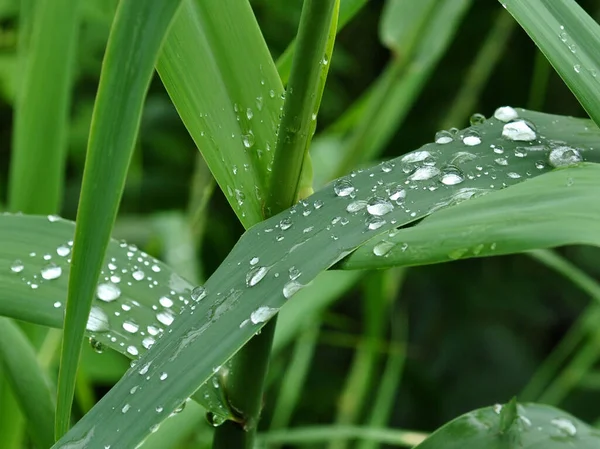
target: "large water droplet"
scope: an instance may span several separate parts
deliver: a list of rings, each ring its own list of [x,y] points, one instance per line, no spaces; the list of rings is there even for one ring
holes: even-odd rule
[[[285,230],[289,229],[292,225],[293,223],[291,219],[289,218],[284,218],[280,221],[279,225],[281,230]]]
[[[575,425],[571,420],[564,418],[556,418],[551,420],[551,424],[557,428],[564,435],[572,437],[576,435],[577,429]]]
[[[507,123],[503,126],[502,136],[510,140],[515,141],[534,141],[537,137],[536,133],[532,127],[526,121],[522,120],[518,120]]]
[[[198,286],[193,289],[191,293],[191,297],[193,301],[198,302],[200,301],[206,296],[207,292],[204,286]]]
[[[442,131],[438,131],[435,135],[435,143],[437,144],[441,144],[441,145],[450,143],[454,140],[453,136],[449,131],[445,130],[440,130]]]
[[[246,285],[249,287],[255,286],[257,284],[263,279],[268,272],[269,268],[262,266],[260,267],[255,267],[248,271],[246,278]]]
[[[508,122],[514,120],[518,118],[518,114],[516,110],[508,105],[503,107],[498,107],[494,113],[494,117],[499,120],[503,122]]]
[[[578,150],[567,146],[560,146],[553,149],[552,150],[549,155],[549,161],[550,165],[556,168],[561,167],[565,167],[579,163],[583,161],[581,154]]]
[[[297,291],[304,287],[305,286],[301,284],[296,281],[291,281],[287,283],[286,283],[283,288],[283,294],[286,299],[288,299],[294,295]]]
[[[406,193],[405,189],[404,189],[399,186],[397,186],[390,190],[389,195],[389,199],[398,203],[405,199],[406,197]]]
[[[106,313],[101,309],[99,307],[93,306],[90,311],[90,314],[87,321],[86,328],[88,331],[95,332],[105,332],[109,330],[109,326],[108,317]]]
[[[428,180],[438,175],[440,171],[437,167],[431,166],[426,166],[418,168],[412,175],[410,175],[408,179],[412,181],[419,181]]]
[[[345,179],[337,179],[334,184],[334,192],[337,196],[341,197],[345,197],[351,195],[355,190],[355,188],[349,180]]]
[[[354,213],[359,211],[363,209],[368,205],[367,201],[361,200],[350,202],[346,208],[346,211],[350,213]]]
[[[429,158],[431,158],[431,154],[427,151],[422,150],[418,151],[415,151],[407,154],[402,157],[401,161],[404,163],[414,163],[423,161]]]
[[[394,243],[386,241],[382,241],[374,246],[373,249],[373,254],[376,256],[384,256],[390,252],[391,250],[395,245]]]
[[[139,325],[133,321],[127,320],[123,322],[122,326],[125,331],[129,333],[134,334],[139,330]]]
[[[161,323],[167,326],[171,325],[174,320],[174,318],[172,314],[167,310],[163,310],[165,311],[158,312],[156,315],[157,320]]]
[[[481,142],[481,138],[478,132],[474,130],[469,130],[467,131],[466,131],[462,139],[464,144],[468,146],[476,146],[480,144]]]
[[[107,302],[111,302],[119,298],[121,292],[119,288],[115,285],[111,283],[103,283],[98,285],[96,293],[97,297],[101,300]]]
[[[251,313],[250,319],[253,324],[263,323],[267,321],[277,313],[278,309],[262,306],[257,309]]]
[[[62,273],[62,268],[53,263],[50,264],[42,268],[41,273],[42,278],[48,280],[52,280],[56,279],[60,277]]]
[[[367,205],[367,212],[372,215],[377,216],[382,216],[387,214],[392,211],[394,207],[392,203],[386,199],[379,197],[372,197],[369,201]]]
[[[59,256],[64,257],[68,256],[70,254],[71,250],[68,246],[64,245],[60,245],[62,246],[57,247],[56,251]]]
[[[444,167],[443,166],[440,177],[440,182],[445,185],[455,185],[460,183],[464,181],[464,175],[458,167],[452,165],[448,165]]]
[[[374,230],[378,229],[383,226],[386,222],[387,221],[381,218],[382,217],[375,216],[371,216],[366,219],[366,224],[369,230]]]
[[[251,148],[254,144],[255,141],[253,132],[251,131],[247,132],[249,133],[243,135],[242,138],[244,147],[247,148]]]

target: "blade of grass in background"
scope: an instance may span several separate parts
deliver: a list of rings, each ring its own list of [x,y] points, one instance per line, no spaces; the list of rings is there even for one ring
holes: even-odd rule
[[[465,121],[475,109],[482,91],[486,85],[496,65],[504,53],[516,24],[510,15],[501,9],[497,15],[491,28],[482,44],[476,57],[469,69],[457,93],[450,109],[440,127],[446,129],[457,126]]]
[[[527,108],[533,110],[542,110],[544,105],[544,100],[545,98],[549,80],[552,67],[542,52],[538,50],[536,53],[534,65],[534,71],[532,77],[528,100],[527,104]]]
[[[502,4],[519,23],[537,45],[596,124],[600,124],[600,104],[598,100],[598,87],[600,72],[600,59],[597,52],[600,47],[600,26],[573,0],[543,0],[532,2],[517,0],[501,0]]]
[[[125,447],[134,446],[149,434],[152,427],[161,422],[189,396],[268,322],[294,293],[310,282],[321,272],[373,237],[386,235],[394,229],[420,219],[437,210],[474,195],[520,183],[529,175],[549,173],[549,166],[536,167],[536,161],[551,157],[554,165],[568,165],[574,162],[572,158],[562,159],[556,157],[556,143],[539,135],[534,149],[510,159],[510,164],[496,163],[497,153],[490,151],[490,146],[502,143],[508,152],[523,144],[514,138],[502,137],[520,121],[509,124],[493,119],[459,132],[445,143],[429,144],[414,152],[343,178],[282,213],[256,225],[244,234],[221,265],[194,296],[202,300],[190,302],[188,311],[179,315],[169,328],[168,335],[159,339],[89,413],[85,415],[55,447],[86,438],[88,449],[102,448],[117,441]],[[541,114],[532,120],[541,132],[545,130],[546,123],[556,127],[559,119]],[[134,386],[153,392],[151,395],[129,393]],[[579,171],[598,171],[596,164],[589,164]],[[488,168],[480,177],[475,176],[479,164]],[[595,153],[586,148],[581,150],[589,160]],[[298,270],[293,280],[287,275],[292,267]],[[434,159],[439,169],[426,163]],[[533,130],[528,127],[525,136],[530,137]],[[404,192],[409,184],[417,187]],[[127,413],[113,413],[124,408]],[[524,110],[517,112],[528,118]],[[569,173],[562,169],[555,174]],[[585,139],[585,133],[577,139]],[[468,223],[469,217],[462,217]]]
[[[104,59],[100,83],[94,109],[78,212],[68,293],[58,386],[55,434],[59,438],[69,429],[70,413],[76,375],[83,337],[98,279],[123,190],[128,167],[133,152],[141,117],[143,103],[163,39],[180,2],[165,0],[153,0],[142,3],[132,2],[119,3]]]
[[[353,19],[355,15],[359,13],[368,0],[341,0],[340,2],[336,33],[339,33],[349,21]],[[279,75],[284,85],[288,83],[292,65],[292,60],[296,45],[296,40],[294,39],[289,45],[284,52],[278,59],[276,64]]]
[[[248,1],[186,0],[172,26],[157,64],[158,73],[178,112],[216,180],[242,224],[247,228],[263,219],[263,205],[267,192],[276,141],[276,132],[281,112],[283,87]]]
[[[54,423],[54,403],[49,380],[37,361],[35,350],[21,329],[10,320],[0,317],[0,358],[3,362],[7,377],[27,421],[28,427],[32,430],[28,433],[37,446],[41,448],[50,447],[54,441],[53,427]]]
[[[597,340],[600,336],[600,330],[597,325],[600,315],[600,284],[593,278],[554,252],[546,250],[536,250],[528,253],[531,257],[563,275],[591,297],[593,301],[579,317],[575,323],[532,377],[520,396],[526,401],[539,400],[541,396],[548,387],[551,382],[556,383],[559,379],[557,375],[561,368],[566,365],[566,360],[576,351],[578,346],[586,337],[592,340]],[[551,389],[557,390],[553,386]],[[568,370],[569,366],[564,369]]]

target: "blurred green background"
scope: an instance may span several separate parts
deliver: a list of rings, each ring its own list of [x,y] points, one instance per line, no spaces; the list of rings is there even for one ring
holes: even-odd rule
[[[525,255],[463,261],[406,270],[400,290],[380,327],[383,339],[370,383],[371,392],[377,388],[391,338],[400,338],[407,362],[395,397],[389,426],[428,431],[469,410],[507,400],[519,393],[591,299],[571,282]],[[210,176],[159,80],[156,76],[146,102],[138,145],[130,171],[114,237],[127,239],[158,258],[174,261],[172,236],[179,223],[186,223],[189,206],[209,197],[207,217],[192,220],[196,265],[182,258],[183,274],[201,281],[210,275],[244,231],[219,190],[211,188]],[[468,110],[452,112],[457,102],[469,94],[468,78],[484,42],[505,13],[498,2],[473,0],[445,52],[409,108],[404,120],[399,120],[381,158],[397,156],[432,141],[435,132],[445,126],[467,127],[470,113],[479,112],[489,117],[497,106],[507,105],[531,108],[551,113],[584,117],[584,111],[560,79],[540,57],[533,43],[518,26],[505,18],[500,39],[494,39],[484,54],[499,56],[481,65],[490,75],[484,76]],[[338,401],[356,349],[365,336],[365,306],[369,302],[361,281],[324,313],[314,356],[291,426],[335,422]],[[319,137],[376,81],[393,55],[380,41],[378,31],[385,1],[370,0],[339,34],[318,120],[315,147],[325,141]],[[75,219],[90,120],[103,53],[117,0],[87,0],[85,5],[79,43],[69,137],[69,153],[62,216]],[[11,143],[12,105],[19,74],[16,56],[19,1],[0,0],[0,200],[5,204]],[[274,59],[280,56],[294,36],[302,4],[301,0],[252,0],[252,5]],[[558,405],[585,420],[595,421],[600,414],[597,404],[600,399],[600,370],[593,370],[600,348],[599,342],[586,374]],[[267,426],[291,351],[279,351],[272,363],[270,386],[266,394],[263,426]],[[95,370],[100,356],[109,361],[110,356],[88,354],[86,366],[101,396],[128,364],[115,358],[114,371]],[[572,246],[559,252],[592,276],[600,277],[599,250]],[[600,17],[597,2],[580,0],[580,4],[595,18]],[[359,421],[365,421],[373,397],[367,397]]]

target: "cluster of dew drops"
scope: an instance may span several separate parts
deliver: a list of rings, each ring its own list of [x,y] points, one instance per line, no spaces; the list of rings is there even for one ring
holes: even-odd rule
[[[386,224],[385,216],[399,206],[413,218],[418,212],[407,209],[407,190],[418,188],[418,181],[437,181],[422,188],[434,191],[441,186],[458,186],[468,179],[474,179],[489,174],[480,164],[475,167],[478,173],[465,175],[460,168],[460,164],[478,158],[468,149],[482,145],[482,137],[476,125],[483,125],[486,119],[482,114],[474,114],[469,121],[473,127],[460,134],[457,128],[438,131],[433,141],[440,147],[459,140],[465,146],[464,150],[455,153],[450,163],[437,168],[435,156],[429,151],[422,149],[407,154],[400,159],[403,172],[408,175],[405,182],[407,189],[398,184],[386,187],[385,195],[376,195],[367,200],[357,199],[347,205],[346,211],[352,215],[366,208],[368,215],[366,221],[366,230],[375,230]],[[542,143],[535,126],[531,121],[520,118],[517,110],[507,105],[497,109],[494,113],[493,118],[503,123],[501,136],[508,141],[523,143],[515,148],[514,153],[515,158],[525,158],[530,150],[548,153],[547,160],[537,160],[534,167],[539,170],[549,167],[565,167],[584,161],[580,150],[561,143],[551,142],[551,148]],[[338,179],[333,186],[334,194],[339,197],[355,198],[356,190],[351,178],[357,175],[354,171],[350,176]],[[463,201],[488,190],[471,188],[459,188],[453,195],[451,199],[434,206],[430,211]],[[493,160],[497,166],[509,166],[509,160],[502,145],[491,144],[490,147],[497,157]],[[386,256],[397,244],[383,241],[373,247],[374,256]],[[393,162],[388,161],[381,163],[381,170],[385,173],[391,172],[395,166]],[[523,176],[517,172],[507,171],[506,176],[511,179],[518,179]],[[348,218],[336,217],[332,223],[340,221],[344,224],[348,222]],[[403,243],[399,248],[405,252],[409,246]],[[393,237],[397,231],[393,229],[388,237]],[[491,180],[496,179],[497,175],[490,174]],[[490,189],[496,188],[494,184],[490,184]],[[390,224],[396,224],[393,219]],[[502,187],[508,185],[503,182]]]

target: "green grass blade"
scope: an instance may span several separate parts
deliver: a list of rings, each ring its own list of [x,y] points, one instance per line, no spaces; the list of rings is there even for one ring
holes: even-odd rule
[[[311,138],[315,128],[314,124],[330,63],[339,7],[339,0],[305,0],[299,27],[297,49],[295,53],[281,120],[273,167],[273,171],[267,204],[269,215],[273,215],[291,206],[296,201],[299,189],[300,176]]]
[[[339,13],[337,25],[337,32],[339,33],[344,27],[362,8],[367,2],[367,0],[340,0]],[[296,48],[296,40],[294,39],[286,49],[282,55],[277,59],[277,69],[283,84],[287,84],[291,72],[293,56]]]
[[[29,435],[38,447],[42,448],[51,446],[54,441],[54,403],[49,380],[37,361],[35,350],[21,329],[10,320],[0,317],[0,361],[4,366],[9,381],[21,408],[27,420],[30,430]]]
[[[453,135],[452,142],[428,144],[417,151],[340,179],[280,214],[256,225],[245,233],[222,264],[204,285],[206,296],[199,301],[191,301],[188,307],[170,327],[168,336],[158,339],[154,345],[99,403],[59,442],[57,446],[84,439],[91,449],[114,443],[116,437],[124,447],[134,446],[147,436],[151,427],[159,423],[213,374],[215,367],[221,366],[265,325],[290,297],[319,274],[373,237],[386,235],[396,227],[403,226],[468,197],[520,183],[528,177],[552,171],[550,165],[536,166],[538,159],[550,157],[553,165],[570,165],[577,154],[589,161],[599,155],[582,142],[594,141],[598,129],[583,130],[577,137],[582,148],[577,152],[560,149],[564,145],[541,135],[546,129],[544,123],[560,118],[518,110],[519,114],[534,122],[530,124],[518,120],[509,124],[493,119]],[[519,157],[507,152],[518,143],[528,148]],[[152,391],[152,395],[128,394],[134,386]],[[489,146],[501,144],[506,147],[504,156],[500,156]],[[594,164],[583,166],[579,171],[598,170]],[[489,168],[478,177],[478,163]],[[534,140],[523,141],[534,137],[534,123],[540,128]],[[89,434],[99,421],[103,426]],[[495,161],[503,157],[509,158],[508,163]],[[564,119],[566,123],[580,123],[574,119]],[[512,131],[516,125],[520,130],[516,136]],[[113,413],[124,408],[127,413]],[[288,275],[293,266],[293,279]],[[503,132],[510,137],[500,137]],[[562,170],[555,175],[569,172]]]
[[[157,65],[158,72],[178,112],[228,201],[242,223],[247,228],[263,219],[263,205],[272,164],[282,99],[283,88],[274,65],[248,1],[185,1],[172,26]]]
[[[70,106],[71,90],[79,24],[80,0],[39,0],[34,5],[31,34],[27,46],[22,45],[18,50],[26,53],[19,58],[25,58],[23,79],[20,86],[15,105],[14,133],[9,182],[9,209],[26,213],[54,213],[60,208],[62,193],[66,154],[67,122]],[[48,84],[48,80],[52,80],[52,88]]]
[[[598,100],[598,84],[600,73],[600,58],[597,53],[600,46],[600,26],[573,0],[542,0],[533,2],[521,0],[500,0],[503,5],[519,23],[529,35],[544,54],[583,107],[596,124],[600,124],[600,104]]]
[[[600,432],[596,430],[574,417],[563,411],[549,406],[537,404],[516,405],[516,412],[511,422],[501,422],[508,404],[502,407],[496,406],[479,409],[461,416],[446,424],[435,432],[414,449],[479,449],[484,447],[488,449],[503,449],[509,447],[519,447],[525,449],[543,448],[548,449],[558,449],[570,445],[579,449],[597,448],[600,443]]]
[[[55,433],[59,438],[69,429],[70,413],[77,367],[84,332],[109,238],[113,226],[140,123],[143,101],[151,79],[162,41],[179,4],[177,1],[155,0],[141,3],[125,2],[119,5],[107,47],[92,122],[78,212],[72,268],[70,275],[58,385],[56,422]]]

